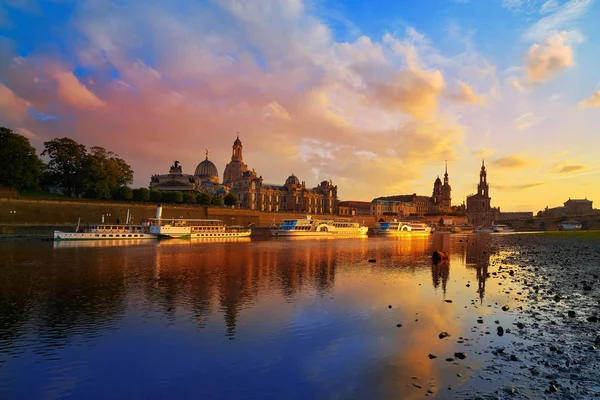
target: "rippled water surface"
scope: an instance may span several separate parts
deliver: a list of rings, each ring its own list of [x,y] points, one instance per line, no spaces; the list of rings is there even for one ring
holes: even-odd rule
[[[423,398],[429,389],[431,397],[452,397],[448,387],[460,388],[481,365],[478,345],[471,337],[484,336],[486,328],[475,323],[511,297],[497,289],[486,289],[486,274],[490,261],[489,236],[436,235],[410,239],[250,240],[238,242],[166,241],[130,244],[98,242],[44,243],[0,242],[0,391],[2,399],[103,398],[145,399],[152,398],[289,398]],[[435,266],[430,261],[433,249],[451,252],[450,262]],[[444,361],[458,351],[469,354],[466,360]],[[438,336],[444,330],[452,335],[442,341]],[[496,344],[509,339],[497,337]],[[429,360],[430,352],[439,358]]]

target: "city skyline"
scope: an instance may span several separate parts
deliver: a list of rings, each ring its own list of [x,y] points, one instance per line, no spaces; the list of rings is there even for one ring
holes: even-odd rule
[[[150,175],[165,172],[173,159],[179,160],[188,174],[205,156],[205,148],[222,173],[237,131],[244,143],[244,161],[269,183],[281,183],[293,172],[311,184],[330,179],[338,185],[340,200],[371,200],[375,197],[403,193],[429,194],[433,180],[444,172],[444,161],[448,159],[454,206],[475,191],[482,157],[486,159],[492,204],[511,211],[534,211],[562,204],[568,198],[599,198],[598,167],[594,150],[600,143],[595,127],[600,126],[600,75],[593,69],[600,64],[600,33],[593,23],[600,19],[600,7],[593,0],[493,0],[485,3],[465,0],[429,0],[408,5],[385,0],[377,8],[340,1],[185,2],[181,1],[73,2],[22,0],[0,5],[0,124],[28,137],[40,152],[45,140],[68,136],[87,146],[99,145],[112,149],[131,164],[135,172],[134,187],[147,187]]]

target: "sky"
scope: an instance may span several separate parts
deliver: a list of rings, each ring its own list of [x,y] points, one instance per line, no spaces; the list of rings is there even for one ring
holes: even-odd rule
[[[597,0],[383,0],[375,2],[352,0],[46,0],[3,0],[0,4],[0,124],[26,136],[40,152],[44,141],[57,137],[70,137],[87,146],[102,146],[119,154],[135,169],[134,187],[148,187],[151,175],[166,173],[174,160],[179,160],[185,173],[193,174],[196,165],[205,158],[206,147],[221,176],[231,156],[231,147],[238,133],[244,145],[244,161],[269,183],[282,184],[293,172],[311,188],[327,178],[337,184],[340,200],[370,200],[378,196],[415,193],[430,196],[435,178],[442,174],[447,160],[454,205],[462,203],[466,196],[475,192],[481,163],[485,159],[493,206],[500,206],[502,211],[534,211],[560,205],[569,198],[588,198],[599,202],[600,94],[600,6]]]

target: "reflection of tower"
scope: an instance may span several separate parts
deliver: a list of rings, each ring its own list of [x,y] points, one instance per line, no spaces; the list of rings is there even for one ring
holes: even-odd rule
[[[226,327],[226,335],[232,341],[235,337],[238,314],[243,304],[251,297],[252,287],[254,286],[252,282],[252,272],[253,268],[245,264],[247,260],[231,260],[231,256],[228,252],[224,260],[228,267],[226,270],[221,272],[218,286],[220,309],[224,316]],[[236,256],[241,255],[238,252]],[[241,254],[247,255],[246,252]]]
[[[472,268],[476,268],[476,276],[478,283],[478,293],[481,301],[483,300],[485,292],[485,287],[490,259],[490,237],[487,235],[478,235],[471,238],[472,242],[467,244],[466,253],[466,266]]]
[[[448,167],[446,162],[444,178],[444,183],[441,189],[442,193],[442,200],[440,206],[441,211],[446,212],[451,212],[451,187],[449,184]]]
[[[432,281],[434,288],[438,288],[441,282],[444,297],[446,293],[447,283],[449,279],[450,267],[450,259],[442,262],[436,263],[438,264],[433,263],[431,268],[432,274]],[[450,235],[434,235],[433,248],[438,251],[442,251],[451,254],[451,239]]]

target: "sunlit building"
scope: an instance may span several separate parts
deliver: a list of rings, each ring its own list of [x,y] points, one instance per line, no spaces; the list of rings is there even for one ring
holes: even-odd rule
[[[477,193],[467,197],[467,204],[466,213],[469,223],[476,227],[481,226],[490,226],[494,221],[496,214],[499,210],[491,207],[491,199],[489,196],[489,186],[487,182],[487,173],[484,162],[482,162],[482,166],[480,172],[480,180],[477,187],[478,189]]]

